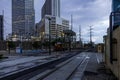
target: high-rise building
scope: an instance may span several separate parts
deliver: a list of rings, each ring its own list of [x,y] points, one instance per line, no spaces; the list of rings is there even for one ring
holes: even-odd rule
[[[3,40],[3,17],[4,16],[0,15],[0,40]]]
[[[34,0],[12,0],[12,33],[21,35],[22,34],[26,35],[27,34],[33,33],[35,24],[35,17],[34,4]]]
[[[112,19],[112,24],[113,28],[114,28],[119,25],[120,25],[120,0],[112,0],[112,15],[111,13]]]
[[[120,10],[120,0],[112,0],[112,12],[114,12]]]
[[[52,20],[50,20],[48,20],[47,16],[49,15],[46,15],[45,18],[42,19],[40,23],[40,30],[39,28],[41,38],[48,38],[48,36],[51,35],[52,40],[53,39],[58,38],[63,36],[63,30],[68,30],[69,28],[69,21],[65,19],[59,17],[51,16],[50,15],[51,19]],[[49,29],[50,29],[50,33],[51,32],[49,35]],[[50,21],[50,25],[49,22],[49,21]],[[49,28],[49,27],[50,27],[50,28]]]
[[[42,18],[46,15],[57,16],[55,17],[60,17],[60,0],[46,0],[42,8],[41,16]]]
[[[42,8],[41,14],[42,18],[39,24],[39,30],[38,28],[40,36],[43,41],[46,39],[48,39],[49,35],[50,35],[52,39],[53,39],[57,38],[62,37],[63,33],[63,30],[68,30],[69,28],[69,21],[65,19],[60,17],[60,0],[46,0]]]

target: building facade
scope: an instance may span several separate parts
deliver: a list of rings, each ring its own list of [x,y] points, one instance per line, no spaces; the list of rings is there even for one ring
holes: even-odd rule
[[[119,10],[120,6],[120,0],[112,0],[112,11],[114,12]]]
[[[20,34],[25,35],[31,33],[33,33],[35,24],[35,17],[34,4],[34,0],[12,0],[12,33],[20,35],[22,35]]]
[[[69,28],[69,21],[62,18],[57,17],[53,16],[51,16],[51,20],[47,20],[49,19],[46,17],[42,19],[39,26],[40,26],[39,31],[40,31],[40,35],[42,39],[47,39],[50,37],[48,36],[51,35],[51,38],[54,39],[61,37],[64,35],[63,32],[63,30],[68,30]],[[49,26],[50,28],[50,34],[49,33]],[[48,16],[47,14],[46,16]],[[49,24],[50,22],[50,26]]]
[[[118,79],[119,80],[120,80],[120,48],[119,50],[120,44],[120,38],[118,34],[120,34],[120,27],[118,27],[113,31],[112,42],[112,53],[110,52],[111,50],[110,49],[111,45],[109,44],[110,42],[109,35],[110,37],[109,32],[108,32],[107,36],[104,36],[105,50],[104,60],[106,64],[106,67],[110,69]]]
[[[120,0],[112,0],[112,10],[111,15],[114,15],[112,16],[113,18],[113,19],[112,22],[113,20],[112,26],[113,24],[113,28],[117,26],[118,25],[120,25]]]
[[[53,40],[54,39],[64,36],[63,35],[63,30],[68,30],[69,28],[69,21],[65,19],[60,17],[60,0],[45,0],[45,2],[42,8],[41,14],[41,18],[42,18],[39,24],[39,33],[42,40],[50,38],[49,37],[49,34]]]
[[[105,59],[106,67],[108,68],[112,71],[117,78],[117,79],[114,80],[120,80],[120,35],[119,37],[120,31],[120,0],[112,0],[112,11],[110,17],[110,26],[107,31],[107,35],[105,37],[104,35],[105,50],[104,61]]]
[[[58,17],[60,17],[60,0],[46,0],[42,8],[41,15],[41,16],[43,19],[45,15],[50,15]]]
[[[104,44],[103,43],[99,43],[98,45],[97,43],[97,52],[100,53],[104,53]]]
[[[4,32],[3,23],[3,15],[0,15],[0,41],[4,40],[3,39],[3,30]]]

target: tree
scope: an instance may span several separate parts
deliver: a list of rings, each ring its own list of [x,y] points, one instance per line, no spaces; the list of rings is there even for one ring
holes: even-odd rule
[[[15,43],[13,41],[9,41],[7,42],[8,44],[8,49],[10,55],[10,50],[13,48],[15,48]]]
[[[39,49],[41,44],[39,43],[41,42],[35,41],[32,45],[34,49]]]
[[[49,41],[45,41],[41,44],[47,49],[49,45]]]

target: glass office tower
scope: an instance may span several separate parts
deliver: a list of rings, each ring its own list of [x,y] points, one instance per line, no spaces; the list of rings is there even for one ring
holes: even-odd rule
[[[120,0],[112,0],[112,12],[118,11],[120,7]]]
[[[26,34],[24,35],[28,34],[33,33],[35,24],[35,17],[34,4],[34,0],[12,0],[12,33],[21,35],[22,34]]]
[[[42,18],[46,15],[57,16],[55,17],[60,17],[60,0],[46,0],[42,8],[41,16]]]
[[[112,19],[113,23],[113,25],[112,23],[113,27],[115,27],[119,25],[120,25],[120,0],[112,0],[112,12],[115,12],[111,15],[114,15],[112,16],[113,18]]]

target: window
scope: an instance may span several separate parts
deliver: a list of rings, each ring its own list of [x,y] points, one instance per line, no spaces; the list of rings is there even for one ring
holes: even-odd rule
[[[117,43],[117,39],[113,38],[112,42],[113,44],[112,43],[113,48],[112,52],[113,51],[112,53],[113,57],[113,61],[117,61],[117,53],[118,55],[117,50],[118,50]]]

